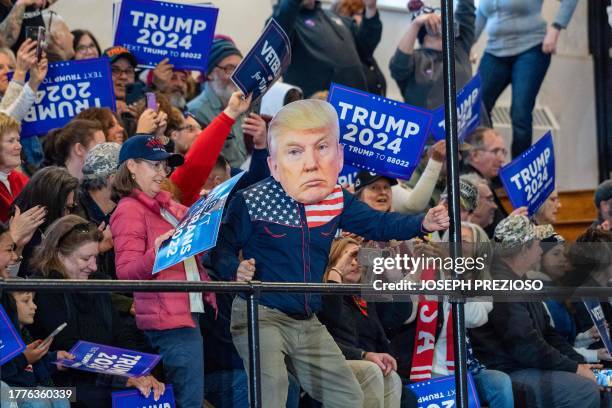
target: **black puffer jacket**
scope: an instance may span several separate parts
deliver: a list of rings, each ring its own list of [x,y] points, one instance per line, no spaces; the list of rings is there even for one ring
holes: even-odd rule
[[[353,296],[323,295],[323,309],[317,316],[327,328],[347,360],[361,360],[362,351],[368,352],[389,353],[389,341],[385,334],[381,323],[376,312],[376,305],[372,303],[367,303],[367,316],[361,312]]]

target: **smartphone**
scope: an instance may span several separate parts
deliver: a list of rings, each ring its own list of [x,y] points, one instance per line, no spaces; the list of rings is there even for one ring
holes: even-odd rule
[[[43,51],[46,47],[46,30],[44,27],[40,26],[38,28],[38,38],[36,52],[36,56],[38,61],[40,61],[41,60]]]
[[[46,31],[45,27],[41,26],[26,26],[26,37],[36,42],[36,52],[37,60],[40,60],[42,56],[42,53],[46,46]]]
[[[66,321],[59,326],[48,336],[44,339],[42,343],[41,342],[37,348],[38,349],[42,348],[52,341],[54,337],[58,335],[67,325]]]
[[[158,110],[157,102],[155,93],[151,92],[146,92],[145,95],[146,96],[146,100],[147,108],[156,111]]]

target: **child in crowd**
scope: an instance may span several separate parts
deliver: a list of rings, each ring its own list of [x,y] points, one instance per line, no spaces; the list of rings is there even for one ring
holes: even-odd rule
[[[54,385],[50,375],[58,369],[62,370],[61,366],[56,366],[53,362],[59,359],[74,359],[73,355],[65,351],[49,352],[49,348],[53,339],[47,341],[39,339],[34,341],[26,327],[33,323],[37,307],[34,301],[35,294],[31,292],[12,292],[3,294],[2,303],[9,316],[19,331],[23,340],[28,345],[23,353],[8,362],[2,366],[1,377],[3,382],[12,387],[54,387]],[[33,400],[19,401],[18,408],[68,408],[71,404],[66,400],[32,399]],[[1,406],[5,406],[4,399]]]

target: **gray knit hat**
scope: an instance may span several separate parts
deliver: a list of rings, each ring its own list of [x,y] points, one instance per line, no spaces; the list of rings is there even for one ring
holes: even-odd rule
[[[504,249],[511,249],[525,244],[537,238],[535,227],[527,217],[522,215],[512,215],[502,220],[495,229],[494,234],[494,240]]]
[[[88,152],[82,169],[84,179],[89,180],[101,178],[105,178],[116,172],[118,166],[119,156],[121,145],[113,142],[107,142],[95,146]]]

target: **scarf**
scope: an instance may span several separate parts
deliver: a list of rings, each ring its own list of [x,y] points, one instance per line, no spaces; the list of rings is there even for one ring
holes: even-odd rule
[[[437,323],[439,315],[438,310],[438,302],[420,294],[417,312],[416,340],[414,344],[410,377],[410,381],[418,381],[430,379],[432,370],[435,348]],[[448,317],[446,335],[447,341],[446,366],[450,373],[454,372],[454,355],[452,321],[452,316],[449,311]],[[431,280],[435,279],[435,270],[431,269],[425,269],[421,276],[421,280]]]

